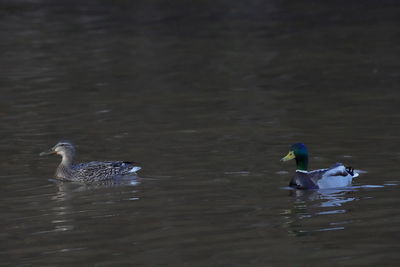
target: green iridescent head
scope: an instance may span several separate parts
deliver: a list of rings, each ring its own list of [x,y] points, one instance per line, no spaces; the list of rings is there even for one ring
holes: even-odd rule
[[[308,167],[308,150],[306,146],[302,143],[295,143],[290,147],[289,152],[285,157],[280,160],[283,161],[288,161],[292,159],[295,159],[297,168],[299,170],[307,171]]]

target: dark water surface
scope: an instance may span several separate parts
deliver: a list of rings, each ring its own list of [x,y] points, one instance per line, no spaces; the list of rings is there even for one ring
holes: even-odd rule
[[[399,72],[400,38],[399,23],[400,5],[394,1],[174,1],[0,1],[0,97],[1,213],[0,266],[261,266],[337,266],[358,265],[397,266],[400,259],[400,157]],[[41,158],[37,155],[61,139],[69,139],[78,145],[79,161],[102,160],[135,160],[144,168],[135,184],[120,187],[81,186],[50,181],[60,158]],[[293,191],[285,188],[294,170],[294,162],[280,163],[290,144],[299,141],[308,144],[311,154],[311,168],[323,168],[340,161],[363,171],[353,187],[345,190],[313,191]]]

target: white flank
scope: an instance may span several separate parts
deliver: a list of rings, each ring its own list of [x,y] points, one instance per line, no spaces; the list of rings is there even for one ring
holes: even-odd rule
[[[344,187],[351,186],[352,180],[355,177],[359,175],[355,173],[353,177],[349,174],[345,176],[338,175],[334,175],[338,173],[338,172],[343,173],[347,173],[344,165],[340,165],[335,168],[328,170],[317,183],[318,183],[318,187],[321,189],[332,188]]]
[[[131,170],[129,170],[129,173],[134,173],[142,169],[140,168],[142,167],[136,166],[134,166],[134,168],[133,166]]]

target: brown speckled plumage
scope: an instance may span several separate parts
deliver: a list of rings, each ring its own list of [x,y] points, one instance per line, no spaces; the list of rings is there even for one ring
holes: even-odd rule
[[[48,152],[41,153],[40,155],[57,154],[63,157],[59,166],[57,167],[55,175],[57,179],[86,183],[98,182],[121,178],[122,176],[135,175],[137,171],[142,168],[135,166],[131,162],[117,161],[96,161],[78,164],[74,164],[73,162],[75,155],[75,147],[69,142],[59,142]]]

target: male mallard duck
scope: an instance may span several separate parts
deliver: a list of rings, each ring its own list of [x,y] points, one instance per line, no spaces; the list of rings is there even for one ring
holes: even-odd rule
[[[75,153],[75,147],[69,142],[65,142],[61,141],[47,152],[40,153],[40,156],[54,154],[60,155],[63,158],[56,170],[56,178],[63,180],[79,182],[88,183],[117,179],[123,176],[134,175],[142,167],[134,166],[132,162],[114,161],[104,161],[100,162],[96,161],[78,164],[73,164]]]
[[[359,174],[355,172],[353,168],[347,167],[340,163],[335,164],[329,168],[310,171],[308,171],[308,152],[307,147],[301,143],[297,143],[292,145],[288,154],[280,161],[287,161],[295,158],[297,167],[295,175],[290,182],[289,186],[299,189],[319,189],[334,188],[350,186],[353,178],[357,177]]]

